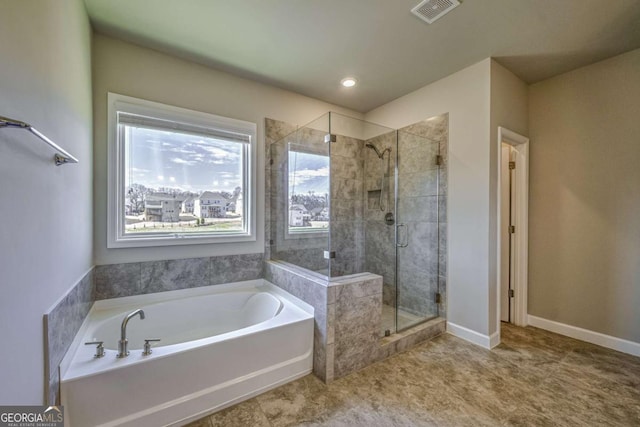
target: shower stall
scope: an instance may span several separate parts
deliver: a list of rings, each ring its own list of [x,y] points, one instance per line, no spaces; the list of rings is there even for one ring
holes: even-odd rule
[[[293,264],[330,281],[367,272],[383,276],[383,299],[380,334],[387,335],[399,332],[438,316],[444,317],[446,282],[446,166],[448,135],[448,118],[446,114],[422,121],[398,130],[330,112],[299,128],[280,123],[277,129],[282,136],[288,126],[291,131],[285,136],[268,142],[267,189],[270,221],[267,225],[268,252],[271,259]],[[266,129],[267,135],[273,134],[272,129]]]

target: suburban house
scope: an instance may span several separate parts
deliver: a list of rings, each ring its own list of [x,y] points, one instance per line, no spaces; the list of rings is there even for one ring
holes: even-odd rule
[[[227,211],[228,199],[220,192],[205,191],[205,192],[195,199],[193,211],[194,215],[200,218],[220,218],[225,216]]]
[[[144,216],[147,221],[167,222],[171,222],[179,220],[181,205],[182,201],[174,196],[162,193],[159,193],[146,196],[144,204]]]
[[[319,207],[312,209],[310,212],[311,219],[318,221],[328,221],[329,219],[329,209],[326,207]]]
[[[311,216],[309,212],[304,205],[300,204],[295,204],[290,206],[289,211],[289,226],[296,227],[306,226],[310,225],[309,221],[310,221]]]
[[[193,214],[194,212],[195,197],[189,197],[183,201],[182,204],[181,212],[187,214]]]

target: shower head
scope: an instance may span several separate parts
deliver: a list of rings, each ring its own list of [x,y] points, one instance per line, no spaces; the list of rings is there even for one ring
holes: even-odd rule
[[[381,152],[378,150],[376,146],[371,143],[366,143],[365,147],[373,149],[379,158],[382,159],[386,151],[391,151],[391,149],[389,148],[387,148]]]

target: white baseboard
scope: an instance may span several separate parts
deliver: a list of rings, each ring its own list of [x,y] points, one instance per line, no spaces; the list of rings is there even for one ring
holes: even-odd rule
[[[489,337],[489,348],[492,349],[498,345],[499,345],[501,341],[500,330],[498,330],[490,336]]]
[[[487,349],[490,349],[496,346],[500,343],[500,335],[499,331],[489,336],[477,332],[462,326],[447,321],[447,332],[455,336]]]
[[[640,343],[638,343],[611,336],[585,329],[553,321],[531,315],[528,315],[528,324],[532,326],[547,330],[556,333],[618,351],[636,356],[640,356]]]

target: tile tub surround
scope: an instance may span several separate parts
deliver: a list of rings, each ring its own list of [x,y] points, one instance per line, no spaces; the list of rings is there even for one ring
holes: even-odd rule
[[[250,254],[171,260],[105,265],[95,267],[96,300],[106,299],[189,288],[229,283],[262,278],[264,254]]]
[[[54,405],[59,404],[59,366],[93,304],[96,299],[94,275],[94,270],[92,267],[59,302],[44,315],[43,320],[44,325],[45,371],[45,398],[48,405]]]
[[[640,358],[631,356],[531,327],[523,328],[502,324],[502,344],[491,351],[446,334],[327,385],[312,376],[307,376],[200,420],[187,427],[286,426],[309,425],[338,426],[628,426],[638,425],[640,417]]]
[[[382,276],[366,273],[327,280],[323,277],[293,265],[279,261],[267,261],[265,265],[265,279],[313,306],[315,310],[314,355],[314,374],[327,383],[361,369],[375,362],[444,332],[445,324],[444,319],[439,318],[386,339],[382,339],[381,327],[382,305]]]

